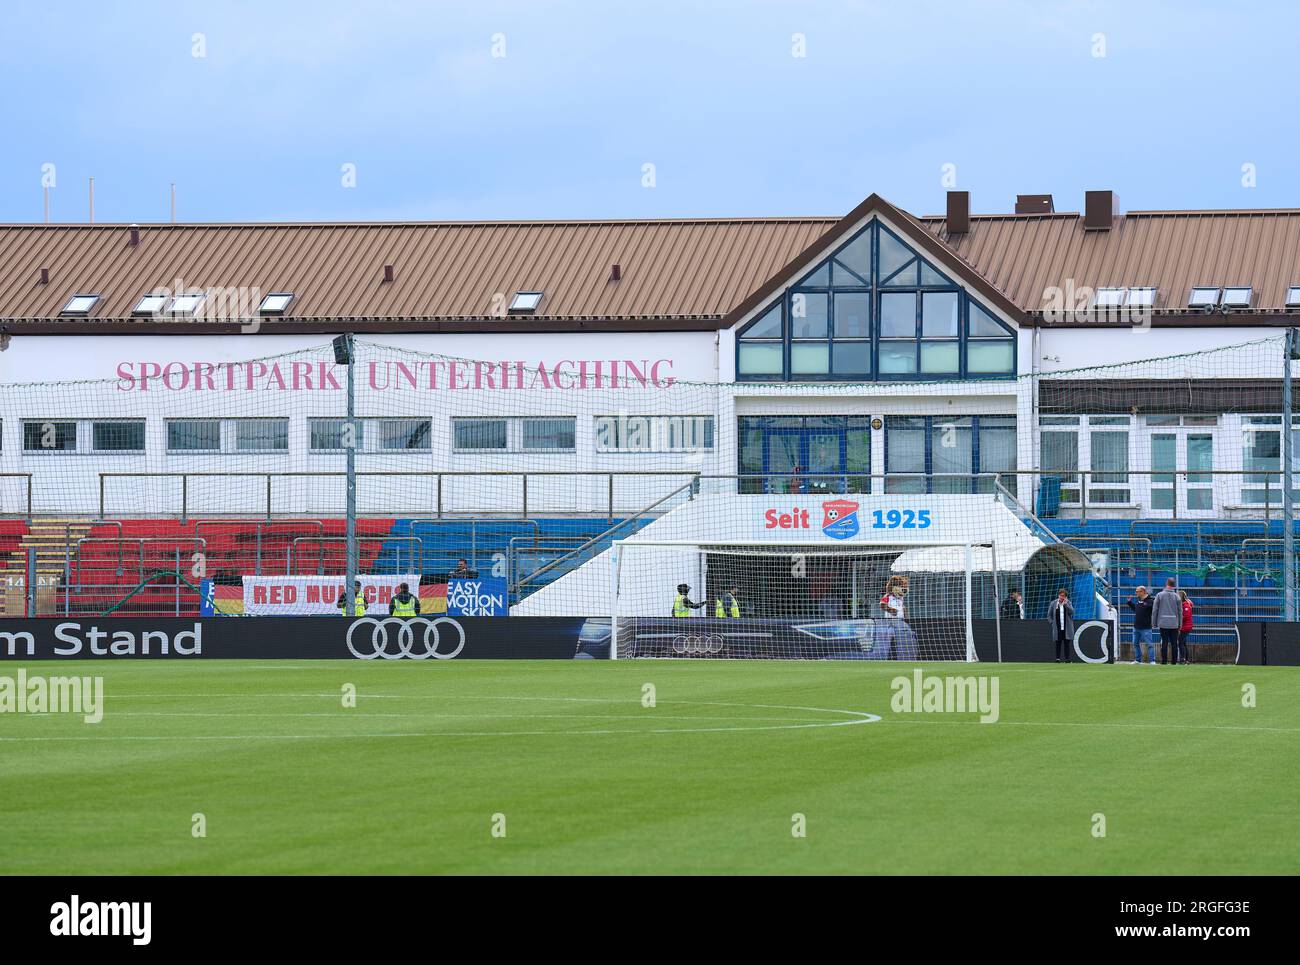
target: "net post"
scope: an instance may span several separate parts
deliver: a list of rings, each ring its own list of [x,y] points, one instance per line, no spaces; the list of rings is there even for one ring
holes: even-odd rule
[[[972,609],[973,605],[972,580],[973,560],[973,549],[971,544],[965,544],[965,623],[966,645],[966,662],[974,662],[977,658],[974,646],[973,621]]]
[[[610,659],[615,661],[618,657],[618,603],[619,581],[622,553],[622,540],[614,540],[612,544],[610,613],[611,621],[610,648]]]
[[[997,653],[997,662],[1002,663],[1002,646],[1000,621],[1001,599],[999,584],[995,542],[990,541],[989,545],[990,551],[990,568],[992,576],[993,593],[994,601],[995,630]]]

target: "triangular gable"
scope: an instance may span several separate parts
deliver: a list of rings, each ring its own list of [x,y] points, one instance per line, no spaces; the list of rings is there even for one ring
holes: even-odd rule
[[[888,222],[887,230],[891,230],[920,255],[916,271],[938,271],[957,278],[988,304],[997,308],[1018,325],[1029,324],[1025,313],[951,248],[918,223],[910,215],[873,193],[861,204],[841,219],[728,313],[723,320],[723,328],[733,326],[779,291],[801,281],[793,274],[810,263],[819,261],[832,252],[856,226],[877,214]],[[846,250],[838,253],[831,270],[853,271],[853,260]],[[893,266],[900,271],[907,271],[906,263]]]

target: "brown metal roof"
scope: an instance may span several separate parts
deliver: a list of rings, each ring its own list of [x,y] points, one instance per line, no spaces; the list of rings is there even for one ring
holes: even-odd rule
[[[73,293],[100,293],[91,319],[127,318],[142,295],[158,287],[243,288],[296,294],[284,319],[491,319],[502,296],[507,304],[517,290],[534,290],[546,293],[528,327],[546,319],[634,319],[657,320],[719,318],[836,222],[830,218],[773,218],[645,221],[206,225],[142,225],[139,246],[132,246],[126,225],[0,225],[0,318],[56,318]],[[395,281],[383,282],[384,265],[393,265]],[[49,269],[49,284],[40,284],[40,269]],[[621,279],[610,279],[614,263],[620,265]]]
[[[781,286],[793,267],[830,248],[848,226],[875,211],[893,220],[936,262],[964,278],[1015,318],[1040,310],[1048,287],[1156,286],[1158,312],[1180,313],[1192,285],[1252,285],[1252,313],[1233,313],[1244,322],[1264,313],[1283,313],[1288,286],[1300,284],[1300,210],[1128,212],[1107,231],[1085,231],[1079,214],[972,215],[968,232],[949,236],[943,216],[914,217],[873,194],[844,218],[775,218],[532,222],[141,225],[139,246],[132,246],[127,225],[0,225],[0,316],[7,328],[55,331],[119,330],[142,294],[158,288],[255,288],[261,292],[290,291],[296,296],[286,315],[266,322],[283,331],[376,331],[407,327],[436,331],[705,329],[730,324]],[[496,293],[508,300],[520,289],[546,292],[536,315],[493,319]],[[76,292],[101,294],[88,320],[59,318],[59,311]],[[134,320],[131,329],[203,331],[203,322]],[[386,264],[394,265],[395,281],[382,281]],[[1188,324],[1223,323],[1197,314]],[[621,280],[610,279],[614,263],[621,265]],[[49,269],[49,284],[40,284],[40,269]]]
[[[1082,217],[1076,213],[1025,216],[1003,215],[972,215],[967,233],[949,236],[943,216],[928,216],[917,220],[1025,311],[1042,309],[1047,287],[1065,287],[1069,279],[1078,287],[1157,287],[1156,311],[1185,311],[1192,286],[1253,286],[1252,310],[1283,311],[1288,287],[1300,284],[1300,210],[1242,210],[1238,211],[1131,211],[1115,219],[1110,230],[1084,231]]]

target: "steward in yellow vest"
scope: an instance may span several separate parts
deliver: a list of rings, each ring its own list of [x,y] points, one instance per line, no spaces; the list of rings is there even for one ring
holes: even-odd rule
[[[683,618],[692,616],[691,609],[702,609],[706,604],[702,602],[698,603],[692,602],[689,598],[690,587],[686,584],[680,584],[677,588],[677,594],[674,601],[672,612],[673,618]]]
[[[367,606],[362,589],[362,583],[358,580],[355,584],[353,607],[353,612],[349,612],[346,591],[341,592],[336,605],[340,610],[342,616],[365,616]]]
[[[389,605],[389,612],[391,616],[402,617],[414,617],[420,613],[420,603],[419,598],[410,593],[408,584],[401,583],[396,594],[391,599]]]
[[[733,587],[720,598],[716,599],[715,616],[719,618],[740,618],[741,614],[739,602],[737,596],[737,589]]]

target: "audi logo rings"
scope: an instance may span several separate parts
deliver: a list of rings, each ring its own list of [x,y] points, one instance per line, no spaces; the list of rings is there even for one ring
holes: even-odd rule
[[[406,619],[395,617],[380,618],[366,617],[355,620],[348,628],[346,639],[348,649],[357,659],[373,659],[380,657],[391,660],[407,657],[417,660],[432,659],[452,659],[460,654],[467,642],[464,627],[450,617],[443,616],[431,619],[420,617]],[[449,652],[440,652],[443,625],[454,630],[458,638],[455,648]],[[358,628],[370,624],[371,631],[367,642],[364,634],[359,635],[359,646],[354,637]],[[416,647],[416,627],[423,627],[422,643]],[[395,641],[389,634],[389,625],[396,625]],[[390,647],[390,642],[395,643],[395,653]]]
[[[692,654],[703,655],[716,654],[721,652],[723,648],[723,640],[720,634],[704,633],[706,634],[677,634],[672,641],[672,649],[674,653],[681,655]]]

